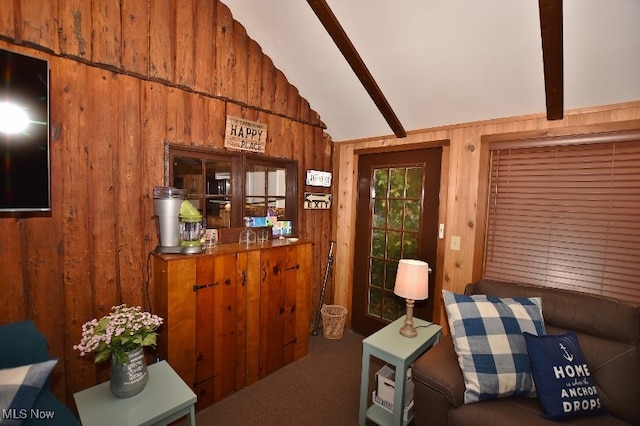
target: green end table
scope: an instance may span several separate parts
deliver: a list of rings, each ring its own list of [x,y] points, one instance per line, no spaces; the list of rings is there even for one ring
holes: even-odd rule
[[[360,426],[364,426],[367,418],[379,425],[389,425],[400,426],[411,421],[411,416],[407,422],[403,422],[403,416],[405,396],[405,387],[408,367],[423,353],[440,340],[442,332],[441,326],[416,318],[412,319],[419,335],[413,338],[407,338],[398,333],[404,323],[405,315],[363,340],[363,350],[360,401],[359,422]],[[370,356],[374,356],[395,367],[395,379],[394,406],[393,414],[374,404],[368,408],[368,389],[370,362]]]
[[[101,426],[108,424],[123,426],[160,425],[166,425],[184,416],[188,416],[190,426],[195,426],[195,410],[194,405],[197,399],[196,395],[169,365],[166,361],[160,361],[149,366],[149,380],[143,391],[129,398],[121,399],[114,397],[109,388],[109,382],[105,382],[74,394],[82,426]]]

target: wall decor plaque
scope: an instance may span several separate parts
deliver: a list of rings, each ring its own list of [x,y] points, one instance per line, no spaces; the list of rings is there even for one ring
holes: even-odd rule
[[[267,133],[267,125],[231,116],[227,116],[225,134],[224,147],[233,149],[261,153],[265,153]]]
[[[305,192],[304,197],[304,209],[331,209],[331,203],[332,195],[329,193],[315,193]]]
[[[331,187],[332,173],[323,171],[311,170],[306,170],[306,177],[305,184],[311,186]]]

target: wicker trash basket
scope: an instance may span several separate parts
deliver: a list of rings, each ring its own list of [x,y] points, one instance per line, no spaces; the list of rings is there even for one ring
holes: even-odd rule
[[[325,338],[330,339],[340,339],[343,334],[344,326],[347,313],[347,308],[337,305],[323,305],[321,310],[323,325],[323,333]]]

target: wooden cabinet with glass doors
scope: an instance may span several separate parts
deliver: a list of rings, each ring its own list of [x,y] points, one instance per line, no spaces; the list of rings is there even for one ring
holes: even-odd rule
[[[247,248],[236,244],[220,245],[206,253],[194,255],[154,254],[154,311],[165,319],[158,341],[159,353],[198,395],[197,409],[205,407],[260,379],[307,354],[310,322],[309,317],[309,292],[312,251],[312,243],[307,241],[273,240],[262,245],[256,244]]]

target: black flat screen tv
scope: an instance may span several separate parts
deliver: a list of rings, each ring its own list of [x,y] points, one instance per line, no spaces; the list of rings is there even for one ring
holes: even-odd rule
[[[49,65],[47,60],[26,56],[18,53],[0,49],[0,212],[46,212],[51,210],[50,181],[49,107]]]

